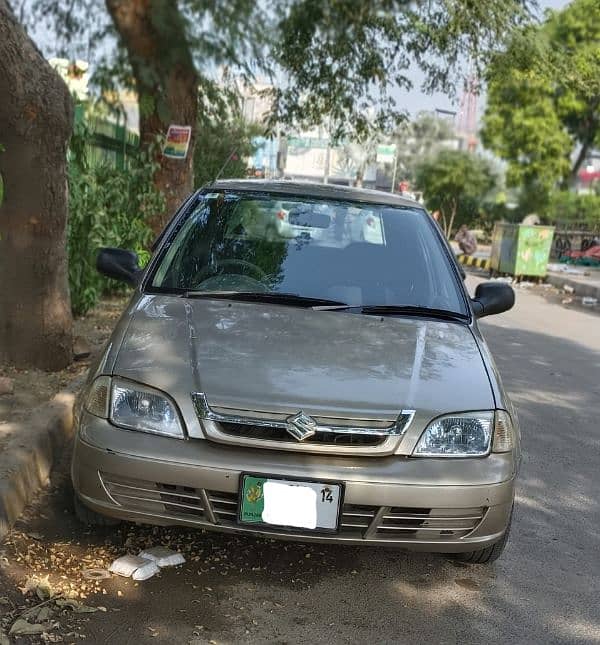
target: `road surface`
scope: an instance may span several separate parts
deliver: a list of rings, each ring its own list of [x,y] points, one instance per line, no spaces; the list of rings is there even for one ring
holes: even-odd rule
[[[80,591],[86,604],[107,609],[93,614],[56,614],[59,624],[49,635],[71,642],[102,643],[313,643],[600,643],[600,316],[565,308],[523,288],[517,292],[517,306],[512,311],[481,323],[521,418],[524,454],[511,540],[503,557],[493,567],[461,565],[444,557],[365,548],[304,545],[237,538],[182,529],[153,529],[127,525],[117,529],[83,529],[72,516],[67,473],[68,456],[54,477],[51,489],[34,505],[0,549],[0,616],[14,616],[24,601],[19,589],[30,575],[51,572],[50,581]],[[188,563],[140,584],[116,578],[100,582],[98,594],[82,587],[81,568],[93,564],[106,564],[111,557],[144,544],[169,543],[183,549]]]

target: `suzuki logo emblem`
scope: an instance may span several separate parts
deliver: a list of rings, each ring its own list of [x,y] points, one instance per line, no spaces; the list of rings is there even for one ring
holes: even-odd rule
[[[317,423],[314,419],[300,411],[296,414],[288,418],[286,429],[289,434],[299,441],[302,441],[315,435],[318,427]]]

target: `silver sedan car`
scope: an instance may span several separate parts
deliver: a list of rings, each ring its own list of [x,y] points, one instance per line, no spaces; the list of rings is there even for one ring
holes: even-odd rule
[[[515,301],[511,287],[497,282],[479,284],[473,300],[468,296],[453,254],[435,222],[419,204],[392,194],[315,184],[223,180],[192,195],[161,234],[149,264],[141,270],[134,252],[103,248],[97,260],[101,273],[134,285],[135,291],[101,357],[91,370],[76,409],[77,428],[72,465],[76,512],[84,522],[101,524],[124,520],[163,525],[177,525],[286,539],[384,546],[454,554],[469,562],[493,562],[502,552],[510,529],[515,484],[520,458],[520,439],[517,418],[477,324],[477,318],[509,309]],[[251,223],[284,201],[302,215],[302,225],[319,231],[291,238],[269,235]],[[374,225],[379,234],[365,237],[361,231]]]

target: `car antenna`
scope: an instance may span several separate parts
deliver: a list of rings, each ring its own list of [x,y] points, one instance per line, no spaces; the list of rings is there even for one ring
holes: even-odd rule
[[[228,156],[223,165],[220,169],[215,178],[213,181],[213,183],[219,180],[226,168],[230,161],[235,157],[237,157],[236,151],[235,147]]]

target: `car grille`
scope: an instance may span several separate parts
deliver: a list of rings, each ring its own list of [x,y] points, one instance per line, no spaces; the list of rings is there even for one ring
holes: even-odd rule
[[[462,538],[472,532],[482,520],[487,509],[483,507],[456,509],[401,507],[344,504],[341,512],[339,532],[340,537],[390,542],[412,540],[425,540],[430,541]],[[199,489],[186,486],[129,479],[103,473],[101,477],[107,491],[116,503],[131,511],[144,512],[167,519],[197,522],[202,525],[217,524],[226,527],[237,527],[238,503],[237,493]],[[261,527],[261,530],[278,532],[276,528]]]
[[[290,435],[285,428],[259,426],[257,425],[238,423],[226,423],[222,422],[218,425],[223,433],[235,437],[241,437],[259,440],[265,440],[286,442],[295,441]],[[372,445],[377,445],[382,443],[386,440],[386,436],[349,433],[342,434],[330,432],[321,432],[302,441],[305,444],[322,444],[335,446]]]
[[[399,439],[404,435],[414,416],[414,410],[403,409],[393,418],[349,418],[309,417],[303,411],[273,412],[218,407],[210,405],[204,393],[193,393],[192,397],[198,418],[208,439],[239,445],[256,446],[267,449],[305,451],[349,455],[371,455],[390,454],[396,449]]]

